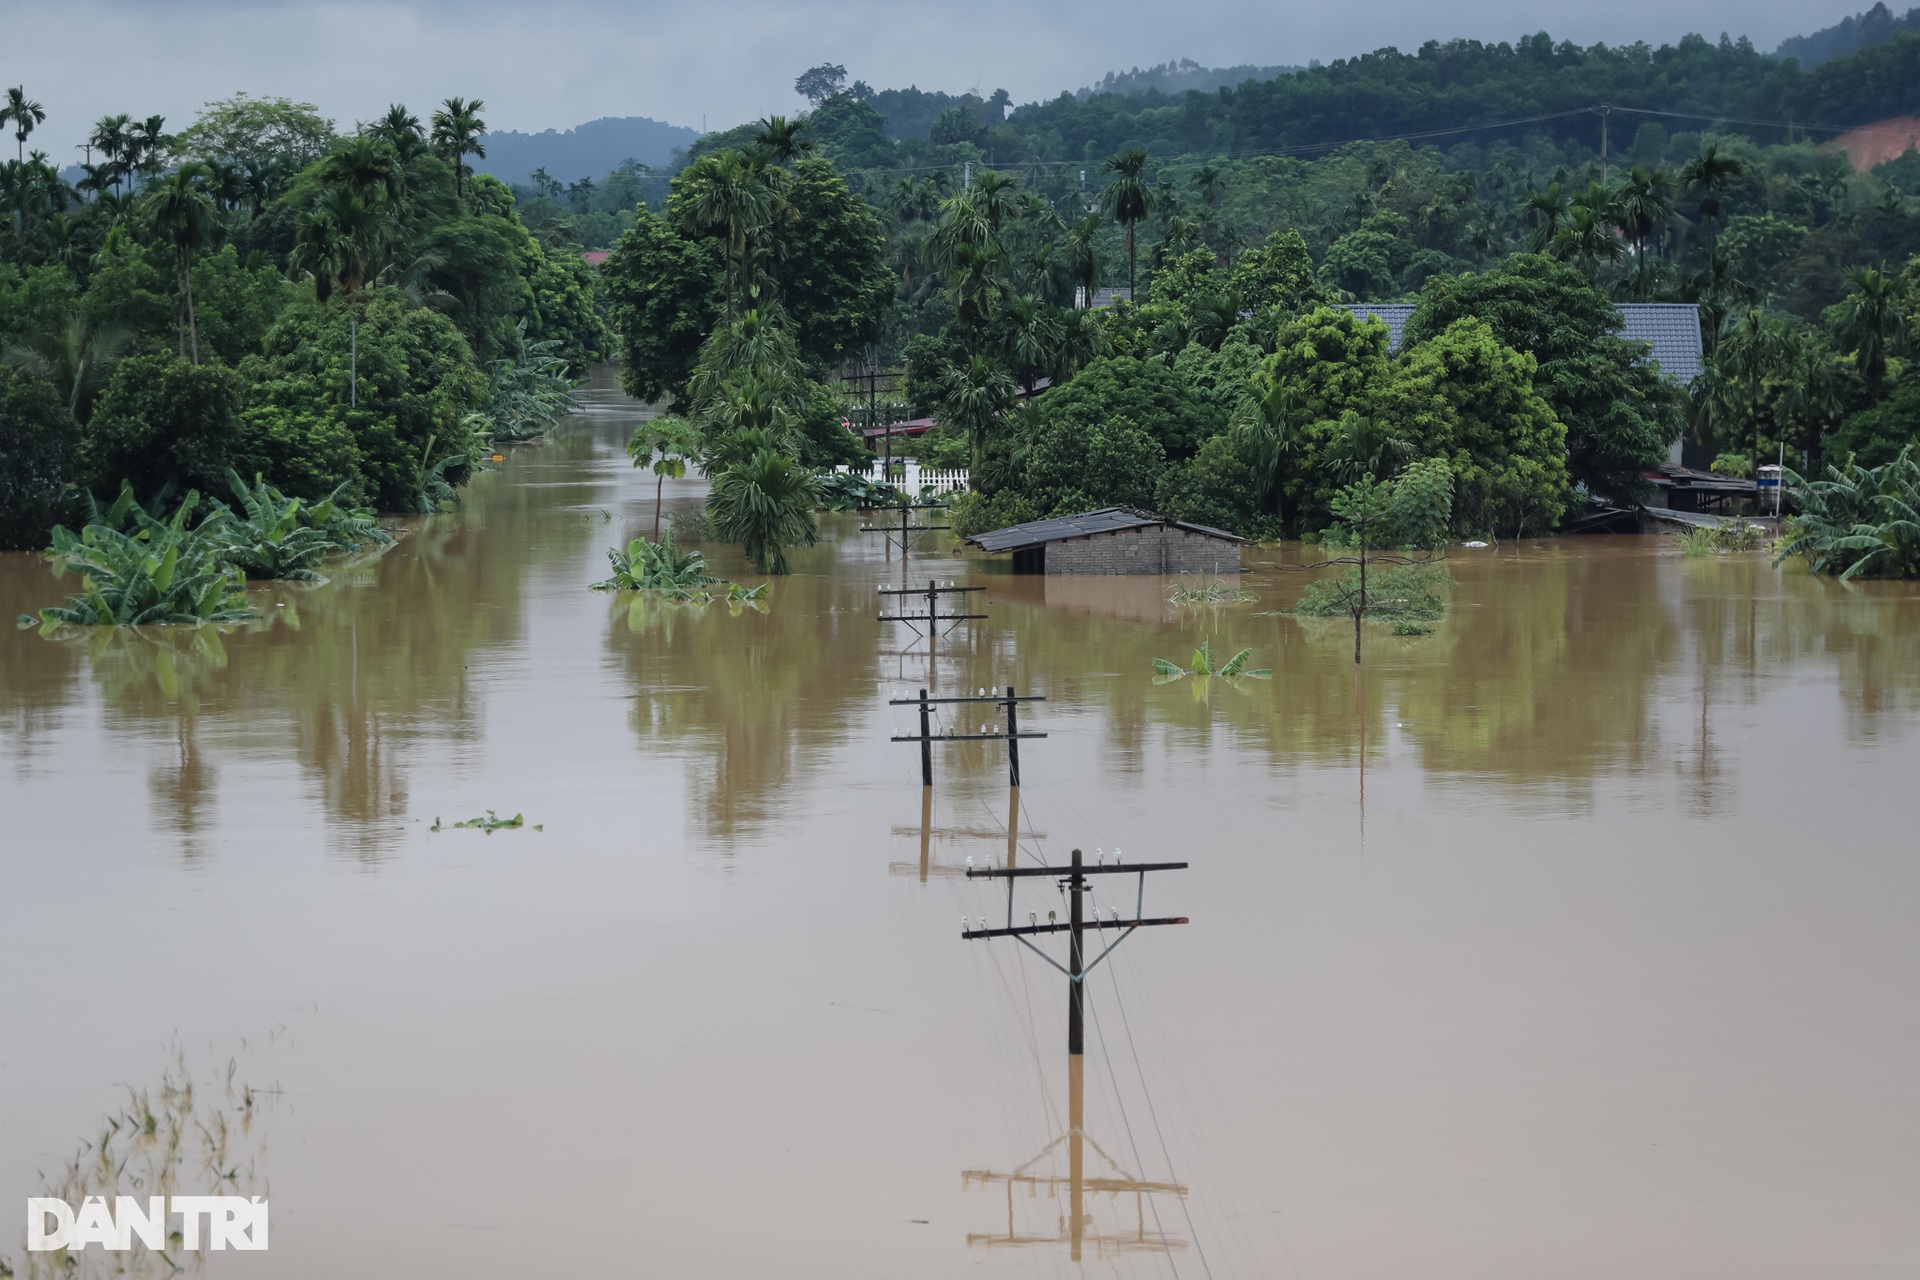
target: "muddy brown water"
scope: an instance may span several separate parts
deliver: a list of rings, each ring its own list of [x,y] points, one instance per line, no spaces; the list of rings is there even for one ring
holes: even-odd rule
[[[907,572],[979,585],[988,617],[927,651],[875,609],[903,568],[852,516],[832,516],[762,613],[657,609],[589,592],[610,545],[652,528],[654,484],[620,450],[639,408],[602,387],[586,412],[470,488],[465,504],[319,587],[255,587],[265,622],[195,646],[179,634],[59,643],[8,628],[0,642],[0,1194],[0,1255],[23,1267],[18,1207],[101,1134],[102,1118],[179,1056],[198,1074],[255,1084],[270,1101],[245,1134],[253,1190],[271,1193],[270,1251],[208,1256],[210,1274],[271,1277],[543,1275],[566,1269],[677,1276],[1211,1275],[1340,1278],[1892,1277],[1920,1273],[1920,841],[1920,593],[1905,585],[1839,586],[1753,558],[1683,561],[1660,539],[1589,539],[1454,553],[1450,614],[1427,639],[1372,633],[1358,678],[1344,627],[1269,615],[1301,590],[1297,548],[1251,556],[1250,605],[1178,609],[1165,582],[1017,579],[928,538]],[[1071,1258],[1063,979],[1013,942],[962,942],[959,923],[1006,913],[1005,898],[962,872],[1004,858],[1008,796],[1000,744],[941,745],[925,844],[913,721],[887,698],[1011,685],[1048,698],[1025,712],[1019,859],[1189,860],[1146,884],[1146,911],[1193,921],[1133,935],[1090,980],[1080,1263]],[[1219,658],[1249,645],[1271,681],[1154,683],[1152,659],[1185,660],[1204,637]],[[0,614],[52,604],[62,592],[40,561],[0,556]],[[1060,905],[1044,880],[1016,897],[1019,918]],[[450,825],[491,810],[529,825],[490,833]],[[699,507],[697,481],[667,482],[667,511]],[[747,576],[731,547],[706,546],[720,573]],[[1101,884],[1100,913],[1134,900]],[[977,708],[941,722],[978,731]]]

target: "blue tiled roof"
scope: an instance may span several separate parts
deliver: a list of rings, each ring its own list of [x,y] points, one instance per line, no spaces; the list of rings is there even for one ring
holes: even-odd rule
[[[1698,305],[1670,303],[1629,303],[1619,305],[1624,321],[1623,338],[1645,342],[1652,346],[1651,355],[1663,374],[1685,385],[1702,373],[1703,352]]]
[[[1697,304],[1675,303],[1618,303],[1624,324],[1621,336],[1629,340],[1650,343],[1651,357],[1664,375],[1684,385],[1691,382],[1703,369],[1703,354]],[[1348,305],[1356,317],[1374,316],[1386,323],[1390,331],[1390,347],[1399,348],[1404,325],[1415,309],[1414,304],[1385,304],[1365,303]]]

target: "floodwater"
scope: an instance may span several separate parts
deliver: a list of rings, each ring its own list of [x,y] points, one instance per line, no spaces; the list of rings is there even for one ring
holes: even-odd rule
[[[200,1081],[176,1190],[269,1194],[270,1250],[206,1255],[207,1273],[235,1277],[518,1277],[572,1273],[702,1277],[1253,1276],[1327,1280],[1756,1280],[1920,1274],[1920,874],[1913,826],[1920,754],[1920,595],[1911,585],[1835,585],[1752,558],[1684,561],[1658,539],[1610,538],[1454,553],[1450,614],[1427,639],[1372,632],[1356,678],[1349,627],[1274,616],[1303,586],[1263,551],[1243,579],[1257,603],[1179,609],[1162,582],[1014,579],[981,562],[916,556],[905,573],[986,587],[936,653],[876,612],[904,567],[854,516],[832,516],[763,612],[650,608],[591,592],[609,546],[652,528],[654,485],[620,450],[639,409],[602,386],[586,413],[471,486],[465,504],[319,587],[256,587],[265,624],[195,645],[179,634],[57,642],[8,628],[0,644],[0,1254],[26,1275],[18,1206],[114,1134],[104,1119],[172,1073]],[[1072,1212],[1065,979],[1013,940],[962,941],[960,922],[1007,917],[1004,891],[963,871],[1007,861],[1004,743],[938,743],[924,811],[913,715],[888,699],[1012,686],[1047,699],[1023,707],[1018,862],[1186,860],[1146,878],[1143,913],[1192,923],[1137,931],[1089,978],[1080,1207]],[[1217,660],[1246,646],[1271,680],[1154,682],[1152,659],[1184,660],[1207,637]],[[62,588],[33,557],[0,556],[0,615],[56,602]],[[1044,877],[1019,886],[1017,920],[1065,907]],[[1104,876],[1092,907],[1135,913],[1135,878]],[[997,712],[961,704],[937,727],[976,734]],[[699,506],[698,482],[668,481],[667,511]],[[492,810],[527,825],[493,832],[452,826]],[[744,576],[731,547],[706,547],[719,572]]]

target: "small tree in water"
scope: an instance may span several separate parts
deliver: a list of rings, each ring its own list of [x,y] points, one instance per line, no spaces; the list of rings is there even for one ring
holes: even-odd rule
[[[814,512],[819,499],[815,476],[791,457],[775,450],[762,432],[737,432],[733,438],[743,444],[732,460],[714,479],[707,503],[714,533],[724,540],[740,543],[754,568],[777,576],[791,572],[783,552],[786,546],[811,546],[818,539]],[[726,456],[724,447],[715,453]]]
[[[1314,581],[1293,611],[1299,617],[1351,616],[1354,626],[1354,662],[1361,663],[1364,621],[1393,622],[1398,634],[1424,634],[1426,624],[1440,617],[1445,608],[1437,589],[1452,580],[1435,559],[1446,538],[1451,515],[1452,477],[1445,459],[1435,458],[1413,463],[1388,483],[1366,473],[1338,493],[1331,504],[1342,525],[1329,540],[1353,552],[1300,568],[1313,569],[1347,566],[1347,573]],[[1388,552],[1375,551],[1377,545],[1396,549]]]

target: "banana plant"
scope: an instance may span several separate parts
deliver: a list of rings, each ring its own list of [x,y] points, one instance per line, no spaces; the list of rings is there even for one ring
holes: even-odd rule
[[[720,584],[723,580],[709,574],[703,554],[696,549],[683,554],[678,551],[674,532],[670,527],[658,543],[642,538],[632,539],[626,549],[612,548],[607,554],[614,571],[613,577],[590,585],[593,590],[637,590],[655,592],[670,600],[683,603],[708,603],[713,595],[707,588]]]
[[[1203,640],[1193,652],[1190,666],[1184,668],[1169,660],[1156,658],[1154,664],[1156,684],[1171,683],[1191,676],[1203,679],[1216,676],[1231,680],[1241,677],[1263,679],[1271,678],[1270,668],[1247,669],[1245,665],[1251,656],[1251,648],[1242,649],[1217,668],[1213,666],[1210,640]]]
[[[73,571],[80,573],[82,593],[69,597],[66,605],[40,610],[38,621],[48,632],[61,624],[100,626],[187,625],[240,622],[258,616],[246,605],[244,574],[228,560],[217,519],[189,528],[200,497],[193,491],[169,520],[160,521],[133,504],[126,492],[115,506],[121,516],[131,516],[138,530],[130,533],[106,524],[88,524],[77,536],[63,527],[55,527],[47,555],[57,574]],[[35,618],[22,615],[22,627],[35,625]]]
[[[393,539],[379,528],[370,511],[341,506],[339,487],[319,502],[308,505],[301,499],[288,497],[257,474],[250,488],[230,469],[226,478],[241,504],[239,513],[217,508],[222,518],[217,527],[231,561],[251,579],[278,579],[323,583],[328,580],[314,567],[326,556],[354,551],[363,544],[392,545]]]

